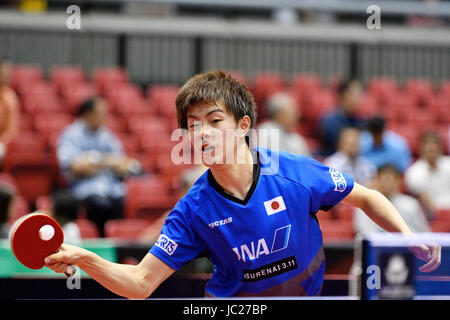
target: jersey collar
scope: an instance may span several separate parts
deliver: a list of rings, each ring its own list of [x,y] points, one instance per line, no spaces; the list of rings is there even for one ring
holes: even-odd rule
[[[253,166],[253,181],[251,186],[244,200],[242,200],[226,192],[219,184],[215,179],[210,170],[208,170],[208,180],[209,182],[219,194],[231,201],[235,202],[242,205],[246,205],[251,198],[256,188],[259,179],[261,166],[260,161],[259,154],[255,149],[251,149],[252,156],[257,159],[256,163]]]

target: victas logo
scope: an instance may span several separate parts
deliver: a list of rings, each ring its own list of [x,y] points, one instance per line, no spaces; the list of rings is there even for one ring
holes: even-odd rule
[[[333,168],[329,168],[329,171],[332,179],[335,185],[335,187],[334,191],[340,192],[344,192],[346,190],[347,184],[347,183],[344,177],[341,172],[338,171]]]
[[[216,221],[209,224],[207,225],[212,229],[219,226],[231,223],[232,221],[232,217],[228,217],[228,218],[221,220]]]
[[[158,239],[155,245],[162,249],[163,251],[170,255],[172,255],[175,251],[178,245],[177,243],[165,235],[161,234]]]
[[[264,238],[258,240],[243,244],[239,247],[231,248],[237,256],[239,262],[241,259],[244,263],[248,260],[255,260],[259,258],[263,255],[268,255],[275,252],[286,249],[288,245],[291,226],[292,225],[288,225],[275,230],[274,236],[272,242],[270,251],[266,241]]]

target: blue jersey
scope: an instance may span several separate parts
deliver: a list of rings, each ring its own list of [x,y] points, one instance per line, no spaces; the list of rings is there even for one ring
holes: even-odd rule
[[[353,179],[308,157],[258,148],[257,152],[259,161],[254,166],[254,176],[253,183],[245,199],[241,200],[225,192],[218,184],[209,169],[201,176],[184,197],[180,199],[166,220],[158,240],[149,251],[175,270],[207,250],[215,271],[206,286],[206,295],[223,297],[236,296],[283,296],[320,295],[325,268],[325,259],[322,244],[322,234],[315,214],[319,209],[328,210],[344,198],[353,188]]]

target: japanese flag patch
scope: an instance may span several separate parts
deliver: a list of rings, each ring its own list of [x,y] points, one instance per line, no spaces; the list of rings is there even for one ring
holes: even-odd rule
[[[278,196],[278,197],[272,199],[264,202],[264,204],[266,211],[267,215],[270,215],[286,210],[286,206],[282,196]]]

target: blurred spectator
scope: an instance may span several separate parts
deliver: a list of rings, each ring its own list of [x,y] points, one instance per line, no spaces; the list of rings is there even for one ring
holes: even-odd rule
[[[352,176],[354,180],[363,185],[369,185],[376,174],[377,169],[374,164],[364,157],[359,155],[359,144],[360,130],[357,128],[348,127],[343,129],[341,131],[338,143],[338,151],[326,159],[325,159],[324,163],[328,166],[332,167],[339,171],[346,173]]]
[[[405,183],[408,190],[419,197],[422,202],[429,211],[433,212],[438,209],[450,209],[450,156],[446,156],[442,154],[443,147],[441,138],[438,134],[431,132],[425,132],[420,138],[420,158],[406,171],[405,178]]]
[[[136,164],[136,160],[130,159],[124,155],[123,148],[118,138],[103,124],[107,116],[107,106],[104,100],[100,98],[91,98],[82,103],[78,111],[77,118],[72,124],[65,128],[58,139],[57,148],[57,154],[60,167],[69,184],[69,188],[75,198],[85,206],[88,219],[96,223],[101,235],[104,236],[104,225],[107,220],[121,218],[123,214],[123,200],[126,193],[125,185],[122,180]]]
[[[266,104],[266,110],[270,119],[262,123],[258,128],[258,145],[262,147],[289,152],[294,154],[311,155],[306,142],[296,131],[297,130],[301,114],[300,113],[294,98],[288,94],[284,93],[277,93],[270,97]],[[278,141],[273,141],[272,130],[278,130]]]
[[[385,119],[380,116],[374,116],[367,121],[367,131],[363,132],[360,139],[361,147],[361,154],[367,158],[379,168],[385,165],[390,164],[395,165],[401,172],[405,172],[405,171],[411,163],[412,159],[410,148],[406,139],[390,130],[385,130]]]
[[[9,234],[9,229],[10,227],[8,222],[13,202],[15,195],[15,191],[7,185],[2,184],[0,187],[0,239],[7,239]]]
[[[379,168],[377,176],[374,181],[373,187],[389,199],[399,212],[402,217],[414,233],[421,232],[429,232],[430,228],[420,203],[414,198],[400,192],[402,181],[402,174],[394,165],[386,165]],[[364,236],[370,233],[379,232],[386,232],[368,217],[364,212],[359,209],[355,210],[354,223],[354,227],[357,234]]]
[[[61,226],[63,230],[64,234],[64,242],[74,244],[79,244],[82,242],[81,233],[79,228],[75,221],[77,219],[79,206],[78,202],[69,192],[65,191],[61,191],[53,194],[52,197],[52,204],[51,215]]]
[[[8,144],[11,140],[18,132],[19,100],[16,94],[9,86],[11,76],[12,66],[9,62],[0,62],[0,163],[3,158]]]
[[[189,169],[185,170],[182,174],[181,183],[180,198],[186,194],[190,188],[207,169],[208,168],[201,164]],[[161,216],[148,227],[139,234],[139,240],[143,241],[152,242],[156,241],[160,234],[162,226],[163,226],[166,218],[169,214],[170,210]]]
[[[349,80],[351,81],[341,82],[338,88],[339,100],[339,104],[334,112],[323,117],[320,121],[320,128],[323,141],[323,148],[321,152],[323,156],[328,156],[336,152],[338,138],[341,130],[346,127],[351,127],[364,128],[364,120],[357,115],[357,109],[360,104],[363,92],[363,86],[358,80]]]

